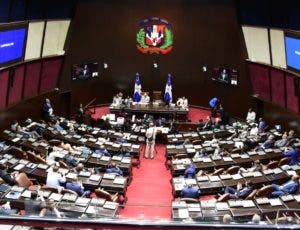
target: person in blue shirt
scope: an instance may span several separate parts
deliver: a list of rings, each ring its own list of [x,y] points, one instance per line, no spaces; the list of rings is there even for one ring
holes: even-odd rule
[[[195,178],[196,173],[196,169],[194,164],[190,164],[186,169],[184,175],[185,178]]]
[[[253,191],[252,184],[251,182],[246,182],[245,187],[243,187],[241,183],[238,183],[236,189],[231,187],[226,187],[224,191],[224,194],[229,194],[229,198],[232,199],[236,199],[240,198],[244,199],[245,198]]]
[[[96,153],[102,154],[102,155],[106,156],[111,157],[111,155],[105,147],[103,144],[101,147],[100,145],[100,149],[96,149],[95,152]]]
[[[289,165],[294,165],[298,164],[299,160],[298,158],[299,152],[299,148],[295,146],[293,146],[291,150],[288,151],[283,153],[283,156],[290,157],[291,157],[291,159],[289,163]]]
[[[71,182],[67,182],[65,188],[71,190],[75,192],[80,196],[89,196],[91,192],[88,190],[85,191],[85,190],[82,184],[79,182],[77,177],[73,178]]]
[[[267,126],[266,127],[266,122],[262,119],[264,118],[259,118],[258,127],[258,132],[264,132]]]
[[[299,176],[297,175],[293,175],[295,176],[292,176],[291,180],[281,185],[281,186],[276,184],[272,184],[273,193],[272,191],[271,195],[273,197],[278,197],[287,194],[294,194],[298,191],[299,187]]]
[[[116,174],[121,176],[123,175],[123,171],[117,166],[115,162],[112,162],[110,167],[106,169],[105,173],[111,173]]]
[[[43,104],[42,109],[43,117],[47,120],[51,120],[51,118],[53,115],[53,108],[51,103],[49,99],[47,98]]]
[[[57,120],[53,126],[52,127],[55,131],[62,132],[64,131],[64,129],[60,124],[58,120]]]
[[[193,185],[192,184],[188,184],[187,186],[182,189],[181,194],[181,198],[191,198],[198,199],[201,193],[198,187],[193,187]]]
[[[212,98],[209,102],[209,104],[211,108],[212,113],[211,115],[212,117],[216,117],[217,113],[218,103],[219,105],[219,99],[216,97]]]

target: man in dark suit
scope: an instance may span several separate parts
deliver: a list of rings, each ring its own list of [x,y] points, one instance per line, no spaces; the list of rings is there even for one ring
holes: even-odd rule
[[[47,97],[45,101],[43,104],[42,109],[42,113],[45,120],[51,120],[51,118],[53,115],[53,108],[51,103],[49,99]]]
[[[192,184],[188,184],[186,187],[185,186],[181,192],[181,198],[191,198],[198,199],[201,193],[198,187],[193,187]]]
[[[272,187],[273,191],[271,195],[273,196],[271,197],[277,197],[281,196],[285,194],[293,194],[297,192],[299,188],[299,176],[297,175],[293,175],[295,176],[292,176],[291,180],[281,185],[281,186],[276,184],[272,184]]]

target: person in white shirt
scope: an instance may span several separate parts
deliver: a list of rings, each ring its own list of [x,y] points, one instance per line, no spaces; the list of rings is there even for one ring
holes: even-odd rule
[[[249,108],[246,119],[247,123],[255,123],[256,115],[256,113],[251,109],[253,108]]]
[[[57,161],[55,161],[55,159],[60,158],[61,158],[61,155],[63,154],[61,154],[59,149],[58,148],[54,146],[53,148],[51,147],[49,147],[48,152],[48,154],[46,158],[46,161],[48,165],[53,165],[57,163]]]
[[[256,135],[254,136],[258,135],[258,129],[257,125],[253,124],[249,134],[252,135]]]
[[[141,99],[141,103],[144,104],[149,104],[150,102],[150,97],[149,96],[146,92],[142,94]]]
[[[65,183],[66,181],[66,180],[65,176],[60,174],[58,171],[59,168],[56,166],[53,167],[53,168],[49,170],[47,175],[46,184],[48,186],[54,187],[59,189],[63,189],[63,186],[62,188],[61,183]]]
[[[177,106],[181,108],[183,104],[183,98],[178,98],[176,104]]]
[[[156,128],[153,123],[150,123],[149,127],[146,132],[146,143],[145,156],[146,160],[149,156],[150,153],[150,158],[152,159],[154,158],[155,144],[156,132]]]
[[[182,107],[183,109],[187,109],[188,107],[188,102],[187,98],[183,97],[182,99],[183,103],[182,101]]]

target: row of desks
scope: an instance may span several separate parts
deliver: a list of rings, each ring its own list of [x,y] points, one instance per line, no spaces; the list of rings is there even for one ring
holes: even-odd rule
[[[300,165],[294,165],[291,169],[286,171],[280,168],[263,170],[262,172],[258,172],[237,174],[232,175],[228,174],[224,174],[219,176],[199,176],[194,179],[187,179],[183,177],[174,177],[172,180],[174,197],[179,197],[182,190],[188,184],[192,184],[196,187],[200,189],[202,195],[207,194],[215,194],[219,193],[226,187],[236,187],[237,183],[245,184],[246,181],[251,181],[254,188],[259,188],[266,184],[277,183],[281,184],[289,180],[292,175],[300,173]]]
[[[253,200],[230,200],[226,202],[216,202],[216,200],[201,201],[196,203],[188,203],[181,201],[174,201],[172,204],[172,219],[174,220],[193,219],[199,221],[221,221],[224,215],[228,214],[232,216],[234,221],[240,222],[243,221],[250,221],[255,213],[256,214],[262,215],[263,219],[266,215],[270,218],[275,218],[276,214],[278,210],[283,210],[287,212],[294,212],[294,209],[298,209],[295,213],[300,213],[299,209],[300,201],[300,195],[288,195],[278,198],[271,199],[265,198],[257,198]]]

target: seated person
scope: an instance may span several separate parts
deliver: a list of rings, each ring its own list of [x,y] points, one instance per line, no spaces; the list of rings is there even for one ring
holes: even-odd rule
[[[9,173],[7,172],[8,166],[4,165],[5,164],[0,164],[0,177],[3,181],[11,186],[16,185],[17,183],[16,179],[15,178],[15,174],[17,173]]]
[[[272,184],[273,193],[272,191],[271,195],[273,197],[278,197],[287,194],[294,194],[298,191],[299,187],[299,176],[297,175],[293,175],[295,176],[292,176],[291,180],[281,185],[281,186],[276,184]]]
[[[255,123],[256,115],[255,111],[252,110],[252,108],[249,108],[246,119],[246,122],[252,124],[250,123]]]
[[[231,187],[226,187],[224,191],[224,194],[229,194],[229,198],[232,199],[239,199],[239,198],[243,199],[245,198],[253,191],[252,184],[251,182],[246,182],[244,188],[241,183],[238,183],[236,189]]]
[[[59,150],[56,150],[58,149],[54,146],[55,147],[49,147],[47,151],[46,161],[48,165],[52,165],[56,164],[58,159],[60,159],[61,154],[60,154]]]
[[[75,151],[70,144],[66,143],[65,144],[62,140],[59,146],[60,147],[65,150],[72,153],[75,153]]]
[[[299,147],[293,146],[292,147],[289,151],[287,151],[283,152],[283,156],[287,157],[291,157],[291,159],[289,163],[289,165],[297,165],[299,161],[298,157],[299,155]]]
[[[283,147],[287,145],[288,141],[287,137],[287,133],[286,132],[281,136],[283,137],[279,140],[275,142],[275,146],[281,148],[279,147]]]
[[[291,144],[295,139],[296,138],[294,130],[290,130],[288,133],[287,140],[288,138],[288,144]]]
[[[79,178],[75,177],[73,178],[72,178],[71,182],[67,182],[65,188],[71,190],[75,192],[80,196],[89,196],[91,192],[89,190],[85,190],[82,184],[78,179]]]
[[[37,192],[32,191],[31,194],[31,199],[27,199],[24,201],[25,213],[27,215],[37,215],[42,216],[43,210],[44,209],[46,208],[46,204],[44,199],[43,196],[38,196]]]
[[[71,152],[69,152],[64,156],[63,161],[71,168],[76,167],[78,164],[79,163],[77,159],[76,160]]]
[[[180,107],[181,109],[183,105],[183,98],[178,98],[176,102],[176,106]]]
[[[200,191],[198,186],[193,186],[192,184],[188,184],[187,186],[182,189],[180,197],[183,198],[191,198],[198,199],[200,195]]]
[[[61,218],[62,214],[60,213],[55,205],[54,200],[50,199],[52,200],[49,200],[46,204],[45,209],[44,207],[40,213],[40,217],[45,217],[43,216],[50,217],[54,217]]]
[[[264,122],[263,118],[259,118],[258,127],[258,131],[259,133],[264,132],[267,126],[265,120]]]
[[[208,154],[204,151],[203,147],[201,150],[200,148],[200,152],[196,152],[193,158],[194,160],[201,159],[202,159],[208,156]]]
[[[111,173],[116,174],[121,176],[123,175],[123,171],[117,166],[115,162],[112,162],[110,166],[110,167],[107,168],[105,172],[106,173]]]
[[[141,99],[140,103],[143,104],[149,104],[150,103],[150,99],[149,95],[145,92],[144,92],[141,97]]]
[[[198,126],[197,129],[198,130],[199,130],[203,129],[204,125],[205,125],[203,119],[200,119],[197,126]]]
[[[195,178],[196,173],[196,169],[195,165],[191,163],[192,164],[188,165],[184,173],[184,177],[187,178]]]
[[[64,129],[60,124],[58,120],[55,122],[55,125],[54,123],[52,127],[55,131],[60,132],[66,131]]]
[[[275,140],[273,139],[276,138],[272,135],[269,135],[267,140],[262,144],[261,145],[256,147],[255,149],[256,151],[260,150],[265,149],[273,148],[275,144]]]
[[[182,99],[182,104],[181,108],[183,109],[187,109],[188,107],[188,99],[184,97]]]
[[[211,115],[212,117],[216,117],[217,113],[217,109],[219,104],[219,99],[216,97],[212,98],[209,102],[209,106],[211,107]]]
[[[27,128],[25,127],[21,127],[17,121],[14,121],[11,126],[11,130],[19,133],[23,135],[24,137],[28,138],[32,137],[30,138],[39,138],[40,136],[35,130],[31,131],[27,130]]]
[[[49,170],[47,175],[46,184],[47,186],[54,187],[58,189],[62,189],[63,187],[62,188],[61,184],[66,182],[66,180],[65,175],[61,175],[58,171],[59,168],[56,166],[55,166]]]
[[[239,169],[239,173],[252,172],[254,172],[259,171],[259,172],[265,169],[265,166],[261,164],[259,160],[255,160],[257,161],[253,162],[253,166],[251,167],[246,169],[242,167]]]
[[[203,129],[211,129],[213,124],[211,116],[207,116],[206,121],[203,127]]]
[[[255,136],[259,135],[258,134],[258,128],[256,124],[252,124],[251,126],[250,133],[248,134]]]
[[[220,118],[216,118],[213,128],[216,129],[221,129],[222,121]]]
[[[111,155],[105,147],[106,146],[102,145],[101,144],[100,149],[96,149],[95,152],[95,153],[99,153],[105,156],[111,157]]]

